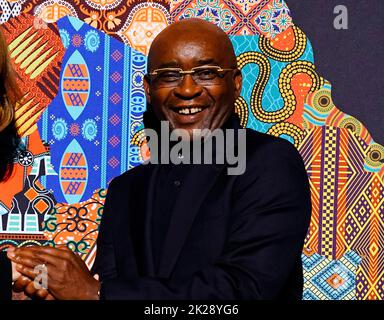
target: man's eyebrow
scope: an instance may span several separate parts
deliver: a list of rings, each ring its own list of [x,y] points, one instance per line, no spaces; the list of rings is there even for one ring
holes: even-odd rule
[[[179,67],[178,63],[174,61],[170,61],[172,62],[168,62],[160,64],[156,69],[167,68],[175,68]]]
[[[218,65],[218,63],[215,59],[211,58],[207,58],[209,59],[200,59],[196,61],[196,65],[198,66],[209,65]],[[171,61],[169,62],[163,63],[156,67],[158,68],[155,69],[166,68],[180,68],[180,65],[175,61]]]
[[[207,58],[209,59],[201,59],[197,61],[197,64],[201,66],[202,65],[218,65],[217,61],[216,60],[212,58]]]

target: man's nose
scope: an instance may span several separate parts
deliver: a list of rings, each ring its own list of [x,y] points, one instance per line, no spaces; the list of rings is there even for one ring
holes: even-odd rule
[[[180,98],[185,99],[190,99],[200,95],[203,91],[203,87],[200,85],[196,83],[191,74],[185,74],[181,82],[174,90],[174,94]]]

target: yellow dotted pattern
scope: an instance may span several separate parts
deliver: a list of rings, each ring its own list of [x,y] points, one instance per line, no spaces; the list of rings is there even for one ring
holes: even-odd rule
[[[237,57],[238,68],[241,69],[246,65],[253,62],[259,66],[259,74],[253,87],[250,104],[253,115],[262,122],[271,123],[281,122],[289,118],[294,112],[296,108],[296,99],[293,91],[291,87],[291,80],[296,74],[305,73],[311,77],[312,83],[310,91],[314,92],[322,87],[324,83],[324,79],[318,76],[314,69],[314,65],[310,62],[306,61],[296,61],[286,66],[282,71],[279,77],[279,89],[284,101],[284,106],[280,110],[274,111],[265,111],[262,106],[262,96],[271,73],[271,68],[267,57],[260,53],[256,52],[245,52]]]
[[[140,147],[142,146],[145,141],[146,143],[146,138],[144,129],[142,129],[140,130],[134,134],[131,140],[130,144],[136,146]]]
[[[307,41],[306,35],[297,27],[293,25],[293,30],[294,34],[295,44],[292,50],[284,51],[279,50],[273,47],[271,42],[274,41],[260,35],[259,44],[260,50],[267,56],[273,59],[278,61],[289,62],[293,61],[301,57],[304,52],[306,47]]]
[[[240,119],[241,125],[244,129],[247,126],[249,113],[248,108],[248,106],[245,100],[240,95],[235,102],[235,109]]]

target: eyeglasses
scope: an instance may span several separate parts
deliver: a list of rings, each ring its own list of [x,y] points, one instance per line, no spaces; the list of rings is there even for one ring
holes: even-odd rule
[[[183,80],[185,75],[190,74],[195,82],[196,83],[203,86],[220,84],[222,79],[225,75],[226,72],[236,70],[235,68],[229,68],[225,69],[218,66],[199,66],[186,71],[179,68],[166,68],[156,69],[152,72],[147,75],[150,77],[151,84],[156,88],[172,87],[176,87],[181,84]]]

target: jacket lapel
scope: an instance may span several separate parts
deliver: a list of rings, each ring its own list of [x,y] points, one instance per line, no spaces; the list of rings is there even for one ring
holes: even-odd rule
[[[191,165],[188,173],[183,183],[182,189],[173,209],[169,226],[163,248],[158,271],[158,276],[162,278],[168,278],[173,270],[191,227],[195,217],[204,199],[207,195],[209,191],[213,186],[217,178],[225,165]]]

